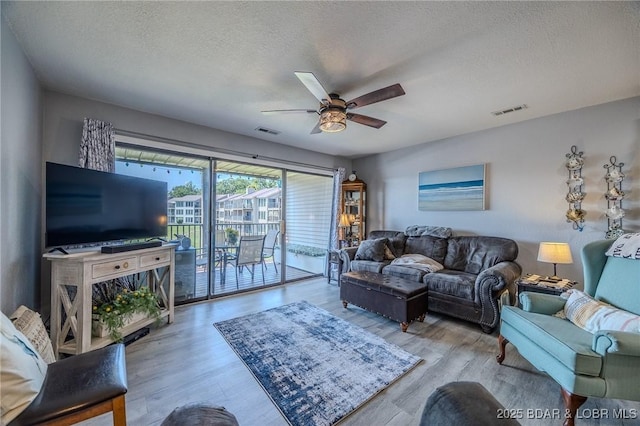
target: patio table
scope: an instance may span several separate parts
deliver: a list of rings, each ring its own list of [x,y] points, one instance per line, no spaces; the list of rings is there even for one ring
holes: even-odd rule
[[[216,252],[221,250],[222,254],[220,266],[220,280],[221,284],[224,284],[226,280],[226,266],[230,257],[235,255],[230,251],[237,251],[238,245],[225,244],[223,245],[219,245],[215,246]]]

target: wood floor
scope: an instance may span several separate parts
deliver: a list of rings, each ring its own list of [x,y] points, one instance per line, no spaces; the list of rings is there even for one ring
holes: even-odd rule
[[[287,285],[176,308],[175,323],[152,330],[150,334],[126,347],[129,390],[126,396],[128,425],[158,425],[175,408],[184,404],[201,401],[224,406],[235,415],[242,426],[279,426],[287,423],[248,370],[212,325],[216,321],[224,320],[301,300],[306,300],[372,332],[424,359],[421,364],[341,422],[341,426],[378,425],[408,426],[418,424],[423,404],[434,389],[451,381],[476,381],[481,383],[507,408],[524,415],[520,422],[524,425],[560,425],[563,421],[538,418],[548,410],[564,410],[558,385],[523,359],[511,345],[507,345],[507,355],[502,367],[494,360],[497,350],[496,335],[485,335],[478,326],[435,314],[429,314],[423,323],[411,323],[407,333],[401,333],[399,324],[352,306],[345,310],[339,300],[339,288],[326,282],[326,278],[317,278]],[[590,398],[580,410],[582,417],[592,417],[597,413],[609,413],[604,419],[578,419],[576,425],[640,425],[640,403],[636,402]],[[110,413],[82,423],[84,425],[111,425]],[[613,410],[619,410],[635,419],[613,419]],[[533,414],[527,419],[528,409]]]

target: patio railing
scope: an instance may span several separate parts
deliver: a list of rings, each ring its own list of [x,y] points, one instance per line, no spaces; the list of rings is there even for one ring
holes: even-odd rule
[[[170,241],[178,239],[177,235],[185,235],[191,239],[191,246],[201,251],[207,245],[205,240],[206,238],[204,225],[200,224],[170,224],[167,228],[167,232],[166,239]],[[220,231],[225,231],[230,228],[238,232],[238,237],[244,236],[265,235],[270,229],[279,229],[279,222],[269,222],[267,223],[259,223],[255,224],[249,223],[220,223],[215,226],[215,230]]]

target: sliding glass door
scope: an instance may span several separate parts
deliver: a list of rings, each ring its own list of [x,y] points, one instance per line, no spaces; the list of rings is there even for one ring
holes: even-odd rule
[[[116,151],[116,173],[162,181],[166,182],[168,187],[167,200],[168,222],[166,240],[179,243],[175,257],[175,300],[177,304],[209,297],[208,280],[205,267],[208,257],[210,196],[211,190],[210,177],[210,161],[205,158],[191,157],[164,152],[146,150],[126,145],[118,145]]]
[[[219,295],[279,284],[284,281],[280,255],[280,229],[282,217],[282,170],[274,168],[243,163],[217,160],[215,164],[215,197],[214,248],[218,272],[212,279],[212,295]],[[243,264],[252,260],[247,257],[248,241],[258,237],[262,242],[262,263]]]
[[[324,176],[247,163],[228,161],[201,156],[189,155],[118,143],[116,150],[116,172],[123,174],[167,182],[168,230],[165,240],[178,243],[175,260],[175,303],[180,304],[283,283],[289,281],[322,274],[325,270],[331,212],[332,177]],[[262,251],[253,250],[253,255],[258,255],[259,263],[246,258],[249,242],[257,238],[262,245]]]
[[[300,279],[323,274],[326,267],[327,248],[329,244],[332,198],[332,177],[290,171],[286,171],[286,205],[285,259],[287,276],[288,280]]]

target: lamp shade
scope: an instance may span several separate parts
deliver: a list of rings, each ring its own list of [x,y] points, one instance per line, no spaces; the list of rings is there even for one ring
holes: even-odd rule
[[[540,242],[537,260],[541,262],[560,264],[569,264],[573,263],[570,247],[568,243],[550,242]]]
[[[342,227],[348,227],[351,225],[349,219],[348,215],[343,213],[343,214],[340,215],[339,226]]]
[[[322,111],[320,115],[320,124],[319,128],[324,132],[330,132],[328,133],[343,131],[346,127],[346,112],[341,109],[329,107]]]

